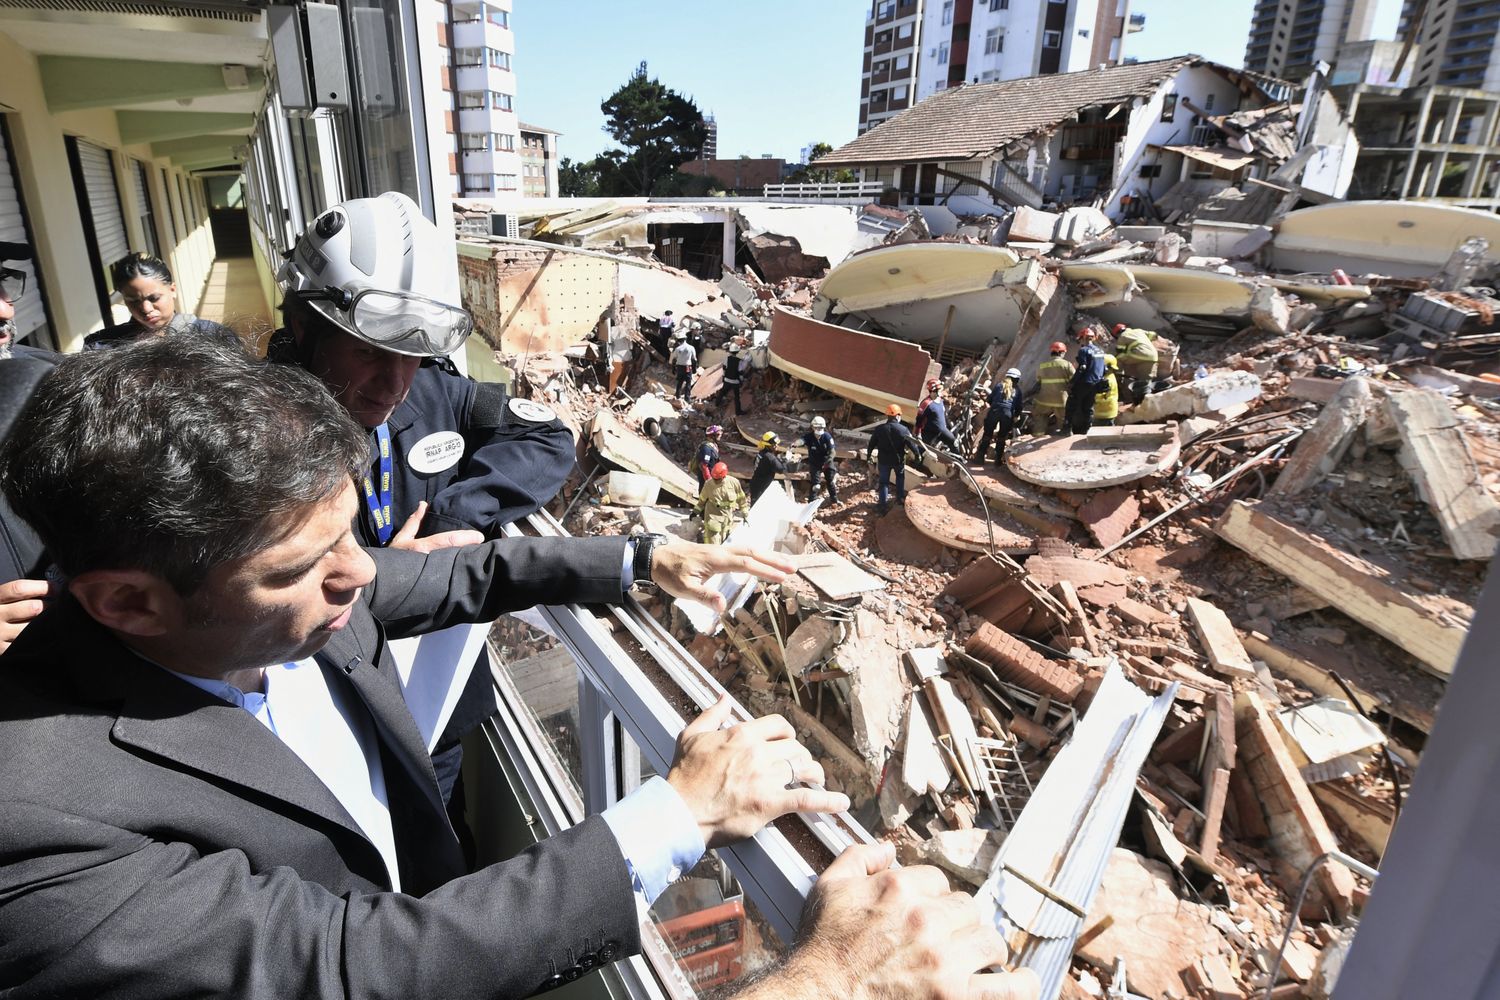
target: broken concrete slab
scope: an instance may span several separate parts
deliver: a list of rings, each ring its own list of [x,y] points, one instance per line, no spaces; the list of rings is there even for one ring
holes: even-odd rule
[[[833,648],[843,637],[843,629],[837,621],[820,616],[813,616],[803,621],[793,629],[786,642],[784,662],[788,672],[795,676],[823,662],[830,654]]]
[[[997,509],[1023,523],[1039,534],[1062,538],[1069,533],[1071,515],[1059,516],[1066,508],[1054,499],[1046,498],[1035,488],[1023,482],[1007,469],[972,461],[966,467],[971,475],[957,477],[972,489],[976,486],[993,510]]]
[[[797,572],[812,583],[831,600],[837,601],[846,600],[868,592],[884,589],[886,582],[864,571],[842,556],[834,552],[803,554],[797,558]]]
[[[1340,847],[1259,695],[1246,690],[1237,694],[1235,704],[1239,760],[1254,788],[1271,835],[1269,843],[1272,850],[1300,872],[1308,870],[1319,857]],[[1321,891],[1324,901],[1341,920],[1352,910],[1355,881],[1349,870],[1338,864],[1320,866],[1313,884]]]
[[[660,481],[663,489],[691,504],[696,500],[698,489],[697,481],[656,446],[651,440],[631,429],[610,410],[601,408],[594,417],[592,435],[594,447],[605,461],[626,471],[654,477]]]
[[[1061,437],[1036,437],[1024,440],[1007,450],[1007,464],[1019,478],[1035,485],[1058,489],[1096,489],[1135,481],[1170,469],[1179,459],[1180,445],[1175,422],[1127,427],[1093,427],[1087,434]]]
[[[974,494],[966,485],[956,480],[932,481],[908,491],[904,509],[911,524],[924,535],[950,548],[982,553],[990,550],[990,532],[981,506]],[[991,510],[989,523],[993,528],[994,545],[998,550],[1012,554],[1024,554],[1035,550],[1035,538],[1028,528],[997,510]]]
[[[996,830],[977,828],[939,831],[921,845],[920,854],[923,860],[942,868],[976,887],[981,886],[988,877],[999,848],[1004,840],[1004,834]]]
[[[1123,960],[1130,992],[1149,997],[1185,996],[1187,990],[1183,976],[1202,956],[1221,954],[1228,945],[1214,925],[1210,907],[1181,899],[1175,892],[1173,872],[1165,865],[1146,859],[1125,848],[1114,848],[1098,891],[1090,908],[1074,955],[1105,974],[1111,973],[1117,960]]]
[[[1263,391],[1259,377],[1250,372],[1234,370],[1211,372],[1207,376],[1148,395],[1142,403],[1121,412],[1120,421],[1124,424],[1158,423],[1176,416],[1188,416],[1218,411],[1230,406],[1258,398]]]
[[[898,745],[908,688],[900,664],[901,652],[913,641],[907,629],[887,626],[877,614],[861,609],[855,615],[853,631],[837,648],[834,659],[849,675],[849,709],[853,735],[853,748],[878,775],[883,768],[890,748]]]
[[[1208,601],[1191,597],[1187,599],[1188,614],[1211,667],[1217,672],[1228,677],[1254,677],[1255,673],[1251,660],[1245,651],[1227,615],[1220,609]]]
[[[904,737],[901,782],[909,791],[918,796],[943,793],[954,776],[947,756],[937,742],[936,732],[926,700],[920,693],[913,691],[909,694]]]
[[[1420,389],[1388,396],[1385,407],[1402,441],[1397,457],[1437,519],[1452,552],[1459,559],[1488,561],[1494,554],[1500,529],[1500,505],[1486,486],[1478,466],[1459,429],[1459,421],[1445,397],[1430,390]]]
[[[1078,509],[1078,516],[1098,544],[1104,549],[1115,545],[1131,531],[1140,515],[1140,506],[1134,490],[1112,489],[1098,492],[1088,502]]]
[[[1352,377],[1344,381],[1312,426],[1297,442],[1291,458],[1284,467],[1270,490],[1269,495],[1294,495],[1314,486],[1335,469],[1378,400],[1368,380],[1362,377]]]
[[[1017,208],[1011,219],[1011,223],[1007,240],[1012,241],[1042,243],[1052,242],[1063,218],[1059,214],[1022,206]]]
[[[1215,525],[1218,535],[1412,654],[1427,670],[1444,679],[1450,675],[1473,615],[1472,608],[1454,600],[1413,593],[1389,582],[1390,574],[1373,564],[1293,526],[1244,501],[1234,501]]]
[[[829,324],[778,308],[773,313],[769,350],[771,365],[799,379],[881,412],[892,403],[914,412],[924,394],[927,381],[940,375],[940,367],[928,352],[916,344]]]
[[[1269,285],[1262,285],[1255,290],[1250,301],[1250,315],[1253,325],[1260,330],[1276,335],[1285,335],[1290,328],[1291,309],[1286,299],[1278,289]]]

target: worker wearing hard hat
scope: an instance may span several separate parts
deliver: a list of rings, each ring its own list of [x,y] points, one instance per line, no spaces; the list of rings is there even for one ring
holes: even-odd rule
[[[1155,341],[1157,336],[1154,331],[1128,327],[1124,324],[1117,324],[1113,330],[1115,337],[1115,356],[1118,360],[1120,371],[1120,393],[1128,403],[1135,404],[1141,402],[1152,389],[1158,369],[1158,353]]]
[[[755,503],[777,477],[786,475],[786,461],[776,452],[780,443],[778,435],[769,430],[763,434],[758,446],[757,460],[749,486],[749,499],[751,504]]]
[[[807,463],[809,478],[808,503],[818,498],[825,486],[831,503],[838,503],[834,462],[835,452],[835,441],[828,432],[825,417],[815,416],[811,422],[809,430],[800,440],[807,453]]]
[[[721,457],[719,446],[723,428],[717,424],[711,424],[704,430],[704,440],[700,445],[696,454],[695,471],[700,489],[711,476],[712,467],[719,462]]]
[[[886,408],[887,420],[872,431],[866,451],[866,462],[878,453],[877,514],[884,515],[887,509],[890,484],[893,477],[897,501],[903,503],[906,495],[905,482],[905,454],[908,450],[920,461],[923,456],[922,446],[900,421],[902,410],[899,405],[893,403]]]
[[[736,478],[729,475],[727,465],[721,461],[712,466],[710,478],[700,491],[696,506],[702,517],[703,542],[707,544],[723,544],[737,523],[749,514],[750,501]]]
[[[1022,376],[1019,369],[1011,368],[990,389],[987,400],[988,407],[984,422],[982,435],[974,460],[978,462],[984,462],[992,439],[998,433],[998,441],[996,445],[996,461],[1003,464],[1006,443],[1014,435],[1016,423],[1024,407],[1024,399],[1020,381]]]
[[[1104,388],[1106,371],[1105,364],[1106,354],[1096,342],[1099,334],[1091,323],[1079,329],[1077,335],[1079,346],[1077,365],[1069,387],[1068,404],[1066,414],[1069,434],[1086,434],[1093,422],[1093,405],[1095,396]]]
[[[1074,365],[1066,358],[1067,348],[1063,342],[1057,341],[1050,344],[1050,358],[1038,367],[1038,394],[1032,402],[1030,432],[1035,435],[1046,434],[1055,424],[1058,429],[1064,428],[1069,385],[1074,374]]]
[[[1105,426],[1114,426],[1119,410],[1119,393],[1120,371],[1116,357],[1112,355],[1105,355],[1105,377],[1094,397],[1092,425]]]

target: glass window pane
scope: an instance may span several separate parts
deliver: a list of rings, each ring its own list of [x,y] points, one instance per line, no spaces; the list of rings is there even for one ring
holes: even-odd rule
[[[579,672],[573,656],[566,646],[546,630],[544,619],[523,612],[524,617],[504,614],[493,623],[489,635],[489,647],[492,663],[509,678],[548,741],[544,749],[570,780],[576,793],[582,795],[583,779],[579,727]]]
[[[416,72],[416,54],[407,52],[406,26],[410,15],[410,2],[382,3],[377,0],[353,0],[344,8],[354,44],[355,99],[352,111],[365,168],[366,194],[371,196],[387,191],[400,191],[415,199],[429,215],[432,209],[428,174],[422,166],[425,159],[425,137],[413,127],[424,119],[420,113],[412,115],[412,84],[407,74]]]

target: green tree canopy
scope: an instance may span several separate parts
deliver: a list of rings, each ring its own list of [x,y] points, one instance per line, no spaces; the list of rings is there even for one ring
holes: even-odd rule
[[[834,150],[827,142],[818,142],[812,146],[808,158],[808,163],[793,171],[788,177],[788,183],[850,183],[856,180],[855,174],[849,168],[817,168],[816,161]]]
[[[600,176],[596,161],[577,162],[565,157],[559,161],[558,173],[559,193],[565,197],[596,197],[601,195]]]
[[[610,158],[612,169],[601,169],[600,176],[603,193],[609,195],[651,195],[659,181],[671,174],[683,163],[700,156],[707,137],[707,128],[697,104],[648,75],[646,62],[642,61],[628,81],[600,104],[606,118],[605,131],[625,149],[604,154],[599,159]]]

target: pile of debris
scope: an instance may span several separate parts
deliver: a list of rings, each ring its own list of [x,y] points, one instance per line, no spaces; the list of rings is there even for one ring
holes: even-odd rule
[[[904,861],[936,863],[991,904],[1017,955],[1065,996],[1327,997],[1468,627],[1500,526],[1500,338],[1486,282],[1496,263],[1485,246],[1464,242],[1426,278],[1276,274],[1270,260],[1202,261],[1176,233],[1113,229],[1101,215],[1016,213],[1006,248],[979,219],[949,238],[890,241],[818,276],[763,281],[747,268],[673,299],[706,342],[693,391],[673,399],[657,292],[635,290],[624,311],[637,357],[617,386],[587,374],[582,364],[514,364],[517,391],[552,401],[580,431],[581,472],[554,511],[575,534],[661,531],[696,539],[694,453],[707,424],[725,424],[721,455],[736,476],[748,479],[761,436],[775,430],[792,463],[732,540],[775,545],[799,561],[791,580],[763,590],[726,580],[732,610],[721,617],[651,597],[642,602],[744,706],[787,716],[866,828],[895,843]],[[1081,323],[1138,325],[1160,333],[1161,383],[1114,425],[1067,437],[1020,437],[997,466],[930,452],[924,468],[909,468],[906,504],[879,518],[863,448],[888,403],[915,408],[928,378],[940,374],[962,455],[975,449],[989,382],[1010,366],[1033,378],[1040,350]],[[837,442],[840,502],[804,505],[798,441],[812,415],[825,416]],[[719,391],[724,343],[745,335],[754,356],[743,415]],[[1044,930],[1048,905],[1077,926]]]

